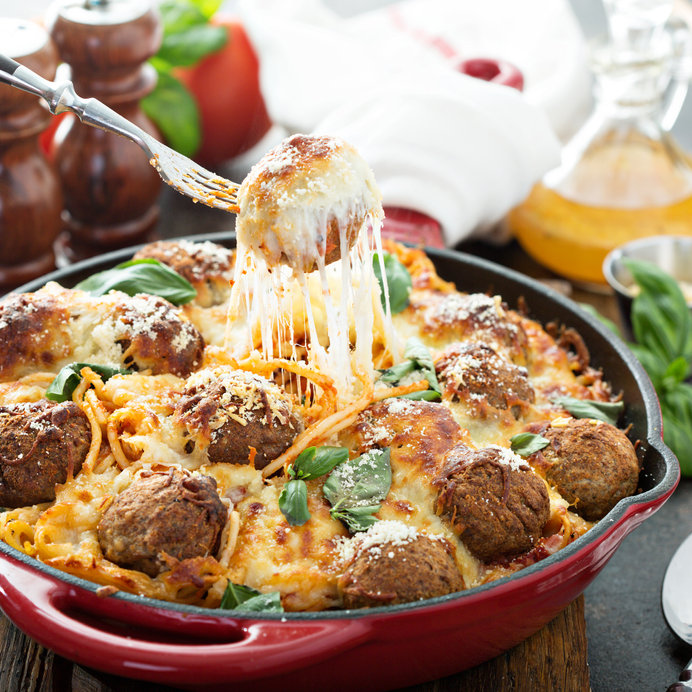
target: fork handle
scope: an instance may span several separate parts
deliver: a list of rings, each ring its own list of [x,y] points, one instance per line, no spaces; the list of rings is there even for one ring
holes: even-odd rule
[[[0,81],[40,97],[45,100],[51,113],[56,114],[68,111],[74,113],[83,123],[124,136],[136,143],[151,155],[147,142],[148,134],[95,98],[84,99],[76,94],[72,83],[67,80],[57,83],[47,80],[11,58],[0,53]]]

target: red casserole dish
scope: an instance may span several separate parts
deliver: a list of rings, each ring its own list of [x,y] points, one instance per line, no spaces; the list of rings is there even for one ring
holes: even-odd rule
[[[459,290],[498,292],[513,308],[523,295],[533,317],[543,322],[557,321],[578,330],[591,350],[593,364],[603,368],[615,391],[622,391],[626,407],[625,424],[631,425],[631,436],[640,440],[639,452],[643,463],[639,494],[621,501],[596,527],[564,549],[510,577],[471,590],[418,603],[366,610],[250,616],[179,605],[121,593],[107,597],[98,596],[98,586],[44,565],[0,543],[0,607],[13,622],[41,644],[78,663],[115,674],[192,689],[277,689],[382,690],[411,685],[457,672],[495,656],[537,631],[585,589],[607,562],[626,535],[657,510],[672,493],[679,479],[678,461],[661,440],[661,417],[654,389],[635,357],[618,338],[564,297],[522,275],[480,259],[450,251],[430,249],[429,253],[442,277],[456,282]],[[47,280],[57,280],[67,286],[130,257],[134,250],[122,250],[61,270],[21,288],[22,292],[36,289]],[[191,237],[233,245],[231,233]]]

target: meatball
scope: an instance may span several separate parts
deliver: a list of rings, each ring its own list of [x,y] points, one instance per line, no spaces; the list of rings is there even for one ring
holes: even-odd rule
[[[137,370],[151,369],[152,374],[170,373],[183,377],[187,376],[198,367],[202,359],[204,344],[203,338],[194,325],[182,317],[172,304],[162,298],[145,294],[139,294],[132,297],[114,292],[103,298],[106,310],[113,321],[113,331],[112,335],[122,351],[122,362],[125,367]]]
[[[472,554],[484,561],[490,562],[512,557],[530,550],[542,536],[543,529],[549,517],[549,496],[544,481],[536,475],[525,461],[508,449],[496,446],[475,450],[459,444],[446,455],[444,468],[434,483],[439,487],[435,510],[447,518],[460,539]]]
[[[296,134],[281,142],[255,164],[243,182],[238,193],[239,212],[236,227],[239,244],[249,247],[257,256],[262,256],[270,267],[285,263],[296,271],[308,273],[318,268],[320,261],[328,264],[341,258],[341,233],[345,239],[344,249],[351,247],[368,217],[382,217],[381,196],[370,168],[354,148],[342,140],[333,137]]]
[[[355,546],[355,556],[338,582],[345,608],[351,609],[392,605],[436,597],[462,590],[464,586],[461,575],[453,558],[451,545],[443,538],[433,538],[417,533],[413,528],[399,522],[383,521],[366,533],[351,540],[361,543]],[[377,541],[377,533],[394,532],[394,538]]]
[[[69,327],[70,312],[56,295],[44,289],[35,293],[25,294],[10,294],[0,302],[0,381],[13,380],[36,370],[54,370],[61,359],[68,357],[72,349],[72,338]]]
[[[223,304],[228,300],[230,293],[230,283],[233,277],[234,252],[213,242],[192,242],[185,239],[175,241],[158,241],[144,246],[134,255],[133,259],[155,259],[168,266],[190,282],[198,292],[194,302],[203,307]]]
[[[446,452],[465,435],[445,404],[410,400],[402,398],[393,398],[379,402],[371,406],[361,413],[353,430],[343,436],[347,445],[361,453],[373,448],[390,447],[392,465],[410,466],[419,469],[429,477],[436,475]]]
[[[256,468],[261,469],[287,449],[303,428],[302,420],[295,410],[288,394],[275,383],[263,377],[246,371],[223,368],[202,370],[191,377],[176,410],[176,417],[181,421],[190,437],[186,448],[189,453],[197,443],[206,448],[208,458],[213,463],[222,462],[246,464],[253,459]]]
[[[547,481],[556,487],[562,496],[575,506],[575,511],[585,519],[592,521],[602,518],[622,498],[632,495],[637,489],[640,465],[632,443],[622,431],[607,423],[590,419],[571,419],[560,425],[552,425],[542,434],[551,443],[533,457],[540,455],[548,465],[545,472]]]
[[[91,444],[91,428],[85,415],[74,402],[57,403],[46,400],[36,402],[11,404],[0,407],[0,507],[17,507],[55,500],[55,485],[63,483],[80,470]]]
[[[208,476],[195,476],[177,469],[172,468],[159,472],[144,472],[125,490],[118,494],[100,519],[97,528],[99,542],[104,556],[119,566],[140,571],[154,577],[169,568],[166,556],[179,560],[212,555],[218,550],[222,533],[227,519],[227,511],[216,490],[216,481]]]
[[[414,317],[421,315],[423,333],[434,339],[444,339],[448,342],[452,337],[460,340],[487,343],[497,351],[513,360],[521,362],[525,359],[528,340],[518,315],[507,309],[498,296],[490,296],[480,293],[471,294],[427,292],[422,291],[413,296],[411,302],[415,309]]]
[[[526,368],[515,365],[500,357],[491,347],[481,343],[455,343],[445,350],[435,364],[438,376],[446,394],[453,399],[478,402],[484,400],[491,406],[504,410],[515,407],[520,409],[535,401],[535,394],[529,380]]]

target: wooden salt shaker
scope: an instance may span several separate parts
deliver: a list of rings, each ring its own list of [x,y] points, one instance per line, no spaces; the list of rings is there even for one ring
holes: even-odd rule
[[[47,127],[52,116],[41,106],[37,97],[7,85],[0,85],[0,293],[51,270],[55,263],[53,244],[61,229],[62,196],[56,171],[45,157],[39,145],[38,136]],[[18,19],[0,18],[0,42],[3,52],[47,79],[53,79],[58,61],[57,53],[48,33],[38,25]]]
[[[149,239],[158,218],[157,199],[162,181],[149,163],[146,154],[135,144],[119,136],[85,125],[74,119],[55,141],[54,158],[61,178],[65,200],[64,219],[68,234],[61,239],[60,252],[65,262]],[[52,5],[48,13],[48,26],[61,58],[69,67],[76,92],[84,98],[95,97],[152,135],[159,136],[154,126],[141,110],[138,102],[155,87],[156,73],[145,61],[159,49],[162,37],[161,23],[149,0],[60,0]]]

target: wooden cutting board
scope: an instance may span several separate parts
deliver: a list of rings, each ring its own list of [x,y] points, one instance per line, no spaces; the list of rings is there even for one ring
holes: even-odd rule
[[[549,624],[523,643],[491,661],[459,674],[418,686],[407,688],[406,692],[537,692],[558,690],[562,692],[590,692],[587,658],[587,644],[583,597],[579,597]],[[6,692],[154,692],[172,689],[166,687],[128,680],[81,667],[45,649],[23,634],[0,613],[0,690]]]

